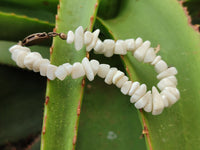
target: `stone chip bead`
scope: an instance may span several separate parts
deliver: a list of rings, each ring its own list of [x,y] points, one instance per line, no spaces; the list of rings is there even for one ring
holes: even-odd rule
[[[128,93],[131,87],[132,83],[132,81],[126,81],[121,88],[121,92],[125,95]]]
[[[47,76],[47,67],[50,63],[51,62],[43,61],[40,65],[40,75],[43,76]]]
[[[92,50],[95,46],[98,39],[98,34],[99,36],[100,30],[98,29],[96,30],[92,33],[92,35],[93,37],[91,42],[87,45],[86,46],[86,51],[88,52]]]
[[[149,91],[135,103],[135,107],[138,109],[140,109],[144,107],[145,107],[148,102],[149,100],[150,102],[151,96],[151,91]]]
[[[94,79],[94,74],[91,66],[89,61],[87,57],[85,57],[84,59],[83,57],[82,64],[85,71],[85,73],[89,81],[95,80]]]
[[[66,42],[70,44],[74,42],[74,33],[70,30],[69,32],[68,30]]]
[[[135,47],[136,49],[141,46],[143,42],[142,38],[138,37],[135,41]]]
[[[112,84],[112,81],[113,77],[117,71],[117,68],[114,67],[110,68],[110,69],[107,75],[106,76],[104,81],[106,81],[104,82],[108,84],[108,85]]]
[[[152,94],[150,92],[149,98],[147,103],[144,107],[144,110],[147,112],[152,112],[153,107],[152,109],[153,105],[153,101]]]
[[[75,31],[74,42],[75,40],[74,44],[75,42],[75,48],[78,52],[83,46],[84,42],[84,30],[82,26],[79,26]]]
[[[151,65],[155,65],[157,63],[161,60],[161,56],[156,56],[154,60],[152,61]]]
[[[72,70],[72,65],[68,63],[64,63],[66,64],[61,65],[56,69],[55,74],[58,79],[63,80],[64,80],[66,76],[71,74]]]
[[[164,88],[169,87],[176,87],[176,83],[175,85],[171,80],[167,78],[162,78],[164,79],[161,79],[157,85],[158,88],[162,91]]]
[[[157,73],[160,73],[166,70],[167,70],[168,67],[165,61],[161,60],[159,61],[155,64],[155,69]]]
[[[31,52],[21,51],[16,54],[16,59],[15,57],[16,61],[16,64],[21,68],[25,68],[26,66],[24,64],[24,58]]]
[[[112,82],[114,84],[116,84],[124,75],[124,73],[123,72],[118,70],[113,77]]]
[[[117,40],[115,44],[114,53],[114,54],[125,55],[127,52],[126,44],[125,41],[121,40]]]
[[[153,102],[153,108],[152,113],[153,115],[157,115],[161,114],[164,108],[164,104],[162,98],[157,89],[153,86],[152,88]]]
[[[11,47],[10,46],[9,50],[12,54],[13,52],[13,51],[18,49],[18,50],[22,51],[31,52],[29,48],[28,47],[24,47],[20,45],[15,45]]]
[[[153,61],[156,57],[156,56],[155,52],[153,48],[149,48],[146,53],[146,54],[144,58],[144,63],[152,63]]]
[[[129,39],[125,40],[126,47],[128,51],[134,51],[135,49],[135,43],[134,39]]]
[[[47,66],[47,78],[51,80],[54,80],[56,77],[55,72],[57,68],[57,66],[49,64]]]
[[[48,59],[44,59],[42,57],[41,59],[37,59],[33,64],[33,71],[36,72],[40,72],[40,68],[41,64],[46,64],[46,63],[50,64],[50,61]]]
[[[30,70],[34,69],[33,68],[33,63],[37,60],[42,58],[43,57],[39,54],[41,53],[35,52],[31,52],[33,53],[29,53],[29,54],[25,56],[24,61],[24,65]]]
[[[72,71],[71,75],[72,79],[76,79],[85,75],[85,71],[82,64],[78,62],[77,62],[75,63],[74,63],[72,67]]]
[[[139,47],[138,47],[134,53],[134,56],[137,60],[141,62],[142,60],[143,62],[146,53],[151,44],[151,42],[150,41],[146,41]]]
[[[137,102],[141,97],[145,95],[147,88],[145,84],[143,84],[139,87],[138,87],[131,97],[130,100],[131,103]]]
[[[111,57],[113,55],[114,51],[115,44],[114,40],[113,40],[108,39],[104,40],[103,44],[104,42],[104,49],[106,49],[105,53],[103,54],[107,57]]]
[[[84,34],[84,44],[88,45],[89,44],[91,43],[93,38],[93,34],[89,31],[86,31]]]
[[[178,72],[176,68],[175,67],[171,67],[166,70],[157,75],[157,79],[159,79],[159,80],[166,77],[171,76],[173,76],[177,74]]]
[[[128,95],[131,96],[133,95],[136,90],[140,85],[140,83],[136,81],[137,82],[133,82],[129,91]]]
[[[90,63],[91,66],[93,71],[94,77],[96,75],[99,69],[99,62],[96,60],[91,60]]]
[[[117,87],[120,88],[121,88],[126,81],[128,81],[128,77],[126,76],[124,76],[119,80],[118,81],[116,84]]]
[[[103,42],[99,39],[98,39],[94,48],[94,52],[97,54],[103,54],[104,52],[105,51]]]
[[[101,64],[100,66],[99,64],[99,69],[97,73],[98,76],[102,78],[105,78],[109,71],[110,67],[110,65],[106,64]]]

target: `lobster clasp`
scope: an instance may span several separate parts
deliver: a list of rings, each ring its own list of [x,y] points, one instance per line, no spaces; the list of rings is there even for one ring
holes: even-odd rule
[[[67,39],[67,35],[63,33],[50,32],[48,33],[44,32],[42,33],[35,33],[30,35],[26,37],[21,41],[19,43],[20,45],[25,46],[29,46],[34,45],[46,39],[50,39],[49,38],[58,36],[62,39],[64,40]]]

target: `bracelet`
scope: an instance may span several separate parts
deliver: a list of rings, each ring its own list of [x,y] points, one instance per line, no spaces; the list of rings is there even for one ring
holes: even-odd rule
[[[53,80],[56,78],[63,80],[70,75],[74,79],[85,76],[85,74],[89,81],[92,81],[97,74],[100,78],[105,78],[105,83],[109,84],[115,84],[119,89],[120,87],[123,94],[131,96],[130,102],[134,104],[137,109],[143,109],[147,112],[152,112],[153,115],[157,115],[162,113],[164,107],[168,107],[174,104],[180,98],[180,94],[178,89],[176,88],[177,84],[177,80],[175,76],[177,73],[176,67],[168,67],[165,61],[161,60],[161,56],[156,56],[156,53],[153,48],[150,47],[150,41],[144,41],[140,38],[135,39],[119,40],[115,41],[110,39],[107,39],[102,42],[98,37],[100,30],[98,29],[92,33],[89,31],[84,31],[81,26],[75,30],[75,34],[70,30],[67,35],[63,33],[58,34],[54,32],[46,33],[39,33],[33,34],[27,37],[21,42],[16,45],[12,46],[9,50],[12,54],[12,58],[20,68],[27,68],[36,72],[40,72],[40,76],[47,76],[48,79]],[[29,46],[34,44],[43,39],[51,38],[51,37],[59,36],[62,39],[66,40],[66,42],[70,44],[74,42],[75,48],[77,50],[81,50],[84,44],[86,45],[86,49],[89,53],[93,48],[96,54],[103,54],[107,57],[110,57],[114,54],[126,55],[127,51],[131,51],[136,59],[145,63],[148,63],[154,66],[157,73],[158,73],[157,78],[160,80],[157,86],[161,91],[160,94],[155,86],[152,87],[152,92],[147,90],[146,84],[141,84],[135,80],[135,82],[129,81],[127,76],[123,72],[119,70],[115,67],[111,67],[107,64],[101,64],[95,59],[89,61],[87,57],[83,58],[82,62],[75,62],[74,64],[66,63],[59,66],[52,65],[48,59],[43,59],[39,52],[31,52],[29,48],[24,46]]]

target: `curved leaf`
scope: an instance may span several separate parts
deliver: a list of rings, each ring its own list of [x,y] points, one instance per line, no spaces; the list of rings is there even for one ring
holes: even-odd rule
[[[84,94],[82,111],[80,117],[80,125],[78,134],[77,145],[77,150],[97,150],[101,149],[110,150],[114,149],[115,150],[144,150],[146,149],[144,137],[142,135],[142,130],[136,109],[133,109],[134,106],[129,103],[129,97],[122,94],[118,88],[113,85],[106,85],[102,79],[97,78],[92,82],[87,81],[86,87]]]
[[[0,21],[1,19],[0,26],[0,31],[1,35],[0,40],[17,41],[24,39],[27,36],[34,33],[43,32],[49,32],[53,30],[54,25],[49,23],[45,21],[41,21],[37,19],[29,18],[24,16],[20,16],[12,13],[6,13],[0,12]]]
[[[48,82],[47,91],[48,103],[46,103],[45,108],[44,116],[42,137],[41,148],[43,150],[53,150],[57,149],[62,150],[66,150],[74,148],[76,143],[77,132],[79,119],[79,110],[81,106],[81,99],[82,101],[84,82],[82,85],[82,78],[73,80],[69,77],[63,81],[56,80]],[[87,0],[83,1],[75,0],[73,1],[67,0],[60,1],[60,5],[56,22],[56,32],[66,32],[69,30],[73,30],[81,25],[85,28],[87,27],[92,30],[97,8],[98,8],[98,0]],[[78,52],[75,50],[73,45],[67,45],[65,41],[55,38],[52,49],[51,60],[52,63],[58,65],[68,62],[72,64],[77,61],[81,61],[84,56],[86,55],[84,50]]]
[[[144,113],[143,119],[147,122],[148,127],[148,131],[147,135],[149,135],[151,139],[148,139],[149,149],[180,149],[181,146],[184,149],[200,149],[199,138],[200,125],[199,127],[200,120],[198,118],[200,111],[199,94],[200,82],[198,82],[198,77],[200,69],[199,62],[200,58],[198,54],[200,47],[199,41],[200,39],[199,34],[192,29],[188,24],[188,21],[181,6],[179,5],[177,1],[169,0],[160,1],[158,0],[149,1],[127,0],[122,7],[123,8],[117,18],[105,22],[116,39],[123,39],[141,37],[145,40],[149,40],[152,42],[152,46],[155,47],[160,43],[161,49],[159,53],[162,57],[170,65],[177,67],[179,73],[177,77],[179,82],[178,87],[181,93],[181,98],[179,102],[170,108],[165,109],[161,115],[157,116],[153,116],[150,114]],[[155,71],[150,66],[137,62],[130,53],[122,59],[128,68],[130,76],[136,75],[139,80],[143,83],[147,83],[149,89],[157,83]]]
[[[0,3],[0,10],[7,13],[15,13],[19,15],[25,15],[29,17],[36,18],[47,21],[54,22],[55,20],[55,15],[57,11],[57,8],[58,0],[44,0],[46,1],[40,0],[19,0],[21,1],[15,0],[1,0]]]

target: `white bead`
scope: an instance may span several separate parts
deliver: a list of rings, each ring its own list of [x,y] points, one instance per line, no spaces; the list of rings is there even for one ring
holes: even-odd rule
[[[83,67],[81,63],[77,62],[75,63],[74,63],[72,67],[72,71],[71,75],[72,79],[75,79],[81,77],[85,75],[85,72]]]
[[[135,107],[138,109],[140,109],[144,107],[145,107],[149,100],[150,99],[152,98],[151,93],[151,91],[149,91],[135,103]]]
[[[176,68],[175,67],[171,67],[166,70],[157,75],[157,79],[159,79],[159,80],[166,77],[176,75],[178,73]]]
[[[134,94],[131,96],[130,102],[133,103],[138,101],[141,97],[145,95],[147,88],[145,84],[143,84],[139,87],[138,87]]]
[[[41,63],[40,66],[40,75],[42,76],[46,76],[47,74],[47,68],[50,63],[45,61]]]
[[[151,64],[151,65],[155,65],[157,63],[161,60],[161,56],[156,56],[152,63]]]
[[[162,90],[160,94],[163,100],[164,107],[169,107],[169,102],[168,101],[170,100],[168,100],[166,91],[164,90],[163,92]]]
[[[177,102],[178,99],[170,92],[168,90],[164,90],[161,92],[164,98],[164,95],[168,101],[168,107],[172,105]]]
[[[135,49],[135,44],[134,39],[129,39],[125,40],[126,47],[128,51],[134,51]]]
[[[29,54],[25,56],[24,61],[24,65],[30,70],[34,69],[33,68],[33,65],[35,61],[42,58],[43,57],[39,54],[41,53],[35,52],[31,52],[33,53],[29,53]]]
[[[123,72],[118,70],[113,77],[112,82],[114,84],[116,84],[124,75],[124,73]]]
[[[167,78],[176,85],[177,85],[177,78],[174,76],[168,76]]]
[[[127,81],[128,81],[128,77],[127,76],[123,76],[116,84],[117,87],[120,88],[121,88],[123,84]]]
[[[114,54],[125,55],[127,52],[126,48],[127,50],[126,45],[125,41],[121,40],[117,40],[115,44],[114,53]]]
[[[9,48],[9,52],[11,52],[11,54],[14,50],[19,49],[19,50],[23,47],[19,45],[13,45],[13,46]]]
[[[104,46],[104,45],[102,41],[99,39],[98,39],[94,48],[94,52],[98,54],[100,54],[104,53],[104,49],[105,51]]]
[[[134,57],[139,61],[141,61],[139,62],[143,61],[146,53],[151,44],[150,41],[146,41],[139,47],[138,47],[134,53]]]
[[[59,79],[62,80],[66,79],[65,78],[68,74],[64,66],[62,65],[58,66],[58,67],[55,72],[55,76]]]
[[[113,55],[114,51],[115,44],[114,40],[109,39],[105,39],[107,40],[103,40],[105,41],[103,42],[105,51],[104,54],[106,57],[111,57]]]
[[[105,78],[109,71],[110,67],[110,65],[106,64],[100,64],[99,67],[99,71],[98,69],[97,75],[102,78]]]
[[[144,106],[144,111],[149,112],[151,112],[153,108],[152,109],[153,103],[153,99],[152,101],[153,97],[152,99],[152,94],[150,94],[149,97],[147,104]]]
[[[173,94],[177,99],[177,101],[180,97],[180,93],[178,89],[173,87],[166,87],[165,90],[166,90]]]
[[[24,59],[30,52],[21,51],[17,53],[16,59],[16,63],[19,67],[24,68],[25,68],[24,61]]]
[[[64,80],[67,75],[71,74],[72,70],[72,65],[68,63],[66,63],[62,65],[57,68],[55,72],[56,77],[61,80]]]
[[[86,46],[86,51],[88,52],[92,50],[95,46],[98,39],[98,34],[99,36],[100,30],[98,29],[96,30],[91,34],[93,34],[93,38],[91,43],[90,44]]]
[[[74,35],[73,31],[70,30],[69,32],[68,30],[66,42],[70,44],[74,42]]]
[[[83,46],[84,40],[84,30],[82,26],[79,26],[75,31],[75,35],[74,39],[75,43],[75,49],[79,51]]]
[[[12,51],[12,55],[11,56],[12,60],[14,60],[16,62],[18,54],[23,51],[19,50],[21,49],[16,49]]]
[[[131,96],[133,95],[136,90],[140,85],[140,83],[136,81],[137,82],[133,82],[129,91],[128,95]]]
[[[146,53],[145,57],[144,58],[144,63],[152,63],[156,56],[155,52],[153,48],[149,48]]]
[[[65,68],[67,72],[67,75],[70,75],[72,72],[72,65],[69,63],[64,63],[63,65]]]
[[[164,106],[167,107],[169,106],[169,103],[167,98],[166,95],[163,95],[162,92],[160,94],[162,98]]]
[[[40,58],[42,59],[37,59],[33,64],[33,71],[35,72],[39,72],[40,70],[40,65],[43,64],[48,63],[49,65],[50,61],[47,59],[46,59]]]
[[[126,81],[121,88],[121,92],[125,95],[128,93],[131,87],[132,83],[132,81]]]
[[[93,71],[94,77],[96,75],[99,69],[99,62],[96,60],[91,60],[90,63],[91,66]]]
[[[139,46],[141,46],[143,42],[142,38],[138,37],[135,41],[135,46],[136,50]]]
[[[93,38],[93,35],[90,31],[86,31],[84,34],[84,44],[87,45],[91,43]]]
[[[162,91],[164,88],[169,87],[176,87],[176,85],[171,81],[167,78],[164,78],[161,80],[160,81],[157,85],[158,88]]]
[[[17,49],[23,51],[30,52],[30,49],[28,47],[24,47],[20,45],[15,45],[11,47],[10,46],[9,50],[12,54],[13,52],[13,51]]]
[[[47,78],[51,80],[54,80],[56,78],[55,74],[56,68],[57,70],[57,66],[49,64],[47,67]]]
[[[167,70],[168,67],[165,61],[161,60],[159,61],[155,64],[155,69],[157,73],[160,73],[166,70]]]
[[[112,80],[114,75],[117,71],[117,68],[114,67],[110,68],[110,69],[104,81],[106,81],[104,82],[108,84],[108,85],[112,84]]]
[[[152,115],[157,115],[161,114],[164,108],[164,106],[162,98],[157,89],[153,86],[152,88],[153,102],[153,108]]]
[[[94,74],[91,66],[89,61],[87,57],[86,57],[82,60],[82,64],[85,71],[85,73],[89,81],[90,81],[94,80]]]

